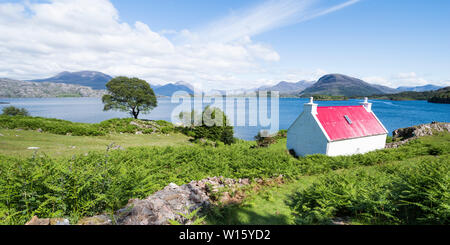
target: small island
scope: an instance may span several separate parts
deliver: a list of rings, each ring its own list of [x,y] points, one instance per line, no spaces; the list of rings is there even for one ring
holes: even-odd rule
[[[415,92],[411,91],[394,94],[390,94],[374,95],[370,97],[373,99],[387,100],[398,101],[421,100],[426,100],[431,103],[440,103],[449,104],[450,102],[450,87],[446,87],[441,89],[432,91],[419,92]],[[358,97],[353,97],[356,98]]]
[[[312,97],[317,101],[344,101],[348,100],[348,97],[344,96],[336,95],[313,95],[309,96]],[[302,96],[302,98],[305,98],[305,96]]]

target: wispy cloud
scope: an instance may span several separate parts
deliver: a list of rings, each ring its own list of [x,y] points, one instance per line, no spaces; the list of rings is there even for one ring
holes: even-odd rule
[[[280,27],[298,23],[329,14],[359,2],[360,0],[335,1],[311,0],[268,0],[262,4],[238,11],[234,12],[227,16],[211,23],[205,28],[199,31],[198,37],[206,41],[214,41],[219,40],[227,42],[233,41],[263,33]]]
[[[153,83],[164,83],[183,80],[205,88],[238,88],[243,86],[254,87],[263,82],[257,79],[263,76],[265,81],[269,82],[282,79],[292,73],[277,75],[270,64],[280,60],[280,56],[270,45],[253,41],[252,36],[283,26],[322,16],[355,3],[355,0],[269,0],[259,5],[232,13],[228,16],[213,22],[201,30],[185,30],[181,31],[165,30],[158,33],[150,29],[147,23],[137,22],[131,24],[120,21],[120,11],[108,0],[53,0],[44,2],[0,3],[0,70],[0,76],[21,79],[29,79],[49,76],[64,70],[72,71],[83,70],[97,70],[113,75],[121,75],[138,76]],[[183,42],[178,42],[174,36],[181,38]]]

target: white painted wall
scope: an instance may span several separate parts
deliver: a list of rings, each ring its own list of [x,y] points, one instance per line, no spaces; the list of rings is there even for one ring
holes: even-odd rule
[[[343,140],[341,141],[336,141],[328,143],[328,149],[326,154],[329,156],[352,155],[355,154],[363,154],[372,151],[385,148],[386,142],[387,134],[382,135],[378,135],[359,138]]]
[[[314,154],[326,154],[327,150],[327,145],[328,141],[327,137],[323,134],[322,130],[319,125],[318,120],[309,110],[305,110],[294,123],[289,129],[287,135],[287,149],[295,151],[296,155],[301,156],[309,155]]]
[[[304,111],[296,120],[288,130],[287,135],[287,149],[295,151],[296,155],[301,156],[316,154],[325,154],[329,156],[351,155],[356,154],[363,154],[372,151],[385,148],[387,135],[387,129],[386,134],[336,141],[331,142],[326,132],[321,125],[317,117],[317,106],[319,105],[313,103],[313,98],[311,98],[310,103],[304,105]],[[367,111],[372,113],[371,108],[372,103],[368,103],[366,98],[364,105]],[[373,114],[378,121],[378,118]]]

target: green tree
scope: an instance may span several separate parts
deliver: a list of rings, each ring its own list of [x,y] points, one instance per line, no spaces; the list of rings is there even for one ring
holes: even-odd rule
[[[234,132],[233,128],[230,124],[225,113],[218,108],[207,106],[202,113],[199,119],[200,119],[199,125],[193,124],[191,126],[186,133],[191,132],[195,139],[202,139],[200,138],[209,139],[215,141],[220,141],[224,143],[229,145],[235,143]],[[194,110],[190,113],[180,113],[180,118],[184,119],[193,120],[190,122],[194,123],[195,120],[194,117],[197,114]]]
[[[148,113],[157,106],[157,99],[153,90],[147,82],[138,78],[116,77],[107,83],[106,86],[109,94],[103,96],[102,100],[104,104],[104,111],[112,110],[116,110],[128,112],[137,120],[139,113]]]
[[[4,107],[2,111],[3,113],[3,115],[12,116],[29,116],[29,114],[27,110],[23,108],[21,109],[17,108],[13,106],[8,106],[10,107]]]

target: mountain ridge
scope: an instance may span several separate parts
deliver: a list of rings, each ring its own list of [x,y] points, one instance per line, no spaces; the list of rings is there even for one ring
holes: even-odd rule
[[[302,80],[298,82],[290,82],[282,81],[277,84],[273,86],[263,86],[255,90],[258,91],[279,91],[281,95],[282,94],[295,94],[301,92],[315,83],[311,81]]]
[[[113,77],[104,73],[96,71],[83,71],[73,72],[63,71],[52,77],[41,79],[28,80],[28,82],[48,82],[57,83],[72,84],[90,87],[96,90],[106,89],[106,83],[110,81]]]
[[[264,91],[279,91],[281,96],[285,97],[287,96],[302,97],[310,95],[349,96],[368,96],[378,94],[395,94],[407,91],[414,91],[419,92],[436,90],[443,87],[430,84],[422,86],[402,86],[397,88],[393,88],[377,84],[370,84],[360,79],[341,74],[327,74],[316,81],[301,80],[297,82],[293,82],[281,81],[274,85],[267,85],[252,89],[238,89],[241,91],[249,91],[253,92]],[[83,71],[73,72],[63,71],[52,77],[43,79],[28,80],[27,82],[45,83],[46,82],[62,84],[71,84],[89,87],[95,90],[102,90],[106,89],[106,83],[110,81],[113,77],[104,73],[96,71]],[[194,94],[194,87],[189,83],[182,81],[160,85],[154,84],[150,84],[157,96],[170,96],[177,91],[184,91],[190,94]]]
[[[90,87],[71,84],[60,83],[40,82],[36,82],[22,81],[5,78],[0,78],[0,98],[39,98],[62,97],[100,97],[106,94],[106,90],[95,90]]]
[[[397,88],[397,91],[402,92],[410,91],[419,92],[431,91],[438,90],[443,88],[445,88],[441,86],[437,86],[432,84],[426,84],[428,85],[418,86],[402,86]]]
[[[360,79],[341,74],[330,74],[323,76],[312,86],[306,89],[299,94],[301,96],[317,95],[340,96],[368,96],[376,94],[387,94],[386,90],[390,88],[380,85],[375,85],[367,83]]]

